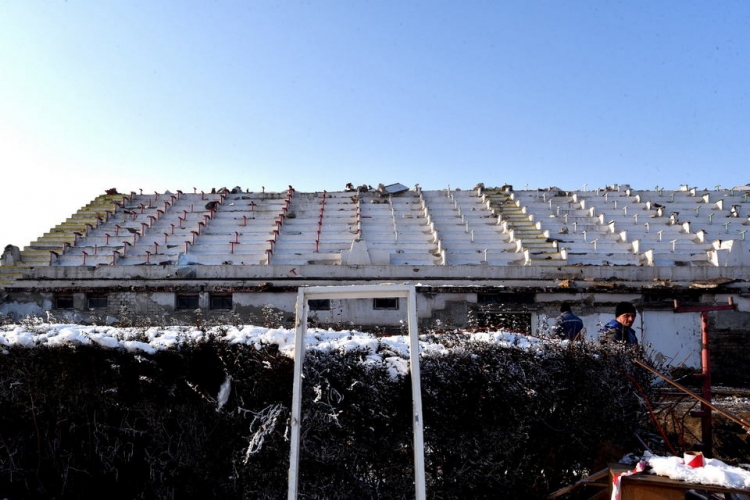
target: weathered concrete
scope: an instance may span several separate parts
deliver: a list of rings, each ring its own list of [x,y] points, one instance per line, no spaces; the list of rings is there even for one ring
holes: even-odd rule
[[[282,193],[211,192],[114,195],[101,197],[19,253],[6,248],[0,273],[0,313],[15,318],[51,315],[68,321],[190,323],[202,321],[277,323],[292,324],[297,287],[392,283],[417,285],[417,311],[420,328],[441,330],[492,325],[534,334],[546,332],[566,300],[583,319],[590,339],[595,339],[599,325],[610,320],[616,303],[625,299],[639,305],[637,329],[640,340],[674,363],[696,366],[699,347],[697,314],[673,314],[673,301],[724,305],[731,297],[738,310],[710,316],[725,335],[748,335],[745,318],[750,312],[750,250],[744,239],[747,221],[738,215],[750,212],[748,197],[736,190],[707,191],[688,188],[672,191],[635,191],[624,185],[589,191],[486,189],[480,186],[473,190],[409,191],[391,197],[379,192],[298,193],[292,189]],[[376,309],[372,300],[332,301],[330,310],[315,311],[311,316],[320,324],[398,328],[405,316],[401,309]]]

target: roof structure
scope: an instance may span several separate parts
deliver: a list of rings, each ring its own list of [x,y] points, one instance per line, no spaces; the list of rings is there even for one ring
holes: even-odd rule
[[[301,269],[305,266],[388,267],[390,276],[413,275],[405,267],[421,267],[430,277],[455,273],[454,268],[484,269],[480,273],[497,276],[538,276],[540,269],[601,268],[659,268],[660,273],[641,273],[635,279],[664,276],[665,269],[688,268],[687,279],[746,278],[750,260],[744,237],[750,225],[750,192],[743,186],[732,189],[700,190],[686,186],[676,189],[636,190],[624,185],[591,190],[487,188],[481,185],[469,190],[452,189],[436,190],[351,187],[344,191],[300,192],[291,187],[285,192],[249,192],[239,188],[186,192],[103,194],[19,252],[6,247],[0,277],[7,284],[23,276],[59,275],[61,268],[127,268],[132,266],[171,267],[215,266],[245,269],[243,273],[263,275],[261,268],[279,266]]]

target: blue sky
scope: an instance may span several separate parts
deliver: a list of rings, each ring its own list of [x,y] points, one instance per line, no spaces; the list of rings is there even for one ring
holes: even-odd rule
[[[331,0],[327,1],[7,0],[0,3],[0,211],[0,244],[26,245],[107,189],[156,191],[237,186],[253,190],[283,190],[290,184],[301,191],[340,190],[348,183],[420,185],[427,189],[504,185],[582,189],[629,182],[634,188],[725,187],[750,183],[750,1],[485,1],[443,2]]]

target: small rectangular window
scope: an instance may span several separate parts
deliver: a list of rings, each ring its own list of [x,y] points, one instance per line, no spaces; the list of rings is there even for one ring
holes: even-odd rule
[[[330,299],[310,299],[308,301],[309,311],[331,311],[331,303]]]
[[[373,308],[376,310],[399,310],[399,298],[374,298],[373,301]]]
[[[105,295],[89,295],[87,298],[88,305],[88,309],[103,309],[107,308],[108,304],[108,297]]]
[[[231,310],[233,305],[232,298],[232,294],[211,294],[209,298],[209,308],[213,310]]]
[[[69,295],[57,295],[55,298],[55,309],[74,309],[74,304],[73,295]]]
[[[503,303],[503,298],[499,294],[495,294],[479,293],[477,296],[477,303],[482,305],[495,304],[499,304]]]
[[[178,294],[176,297],[176,301],[175,308],[179,310],[194,309],[199,309],[199,299],[198,294]]]

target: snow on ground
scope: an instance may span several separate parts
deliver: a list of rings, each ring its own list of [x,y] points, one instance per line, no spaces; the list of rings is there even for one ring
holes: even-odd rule
[[[87,345],[96,344],[106,348],[121,348],[133,352],[154,353],[159,350],[174,348],[182,344],[203,341],[209,336],[231,343],[252,345],[258,348],[270,344],[278,345],[281,352],[293,358],[294,350],[295,330],[252,326],[232,327],[216,327],[205,332],[195,327],[181,326],[141,328],[121,328],[102,326],[89,326],[69,324],[0,325],[0,346],[3,354],[10,354],[8,347],[17,346],[27,347],[69,345]],[[345,352],[356,349],[368,351],[364,363],[385,363],[394,378],[408,373],[409,336],[376,337],[362,332],[309,329],[305,338],[306,348],[330,352]],[[729,466],[719,460],[707,459],[704,467],[694,468],[686,466],[681,457],[660,457],[647,454],[646,458],[653,473],[698,484],[717,485],[750,490],[750,472],[736,467]],[[501,346],[528,349],[538,348],[545,342],[561,342],[557,340],[546,340],[514,333],[498,331],[466,334],[470,340],[497,344]],[[445,354],[449,350],[439,343],[427,342],[423,337],[420,341],[420,353]]]

